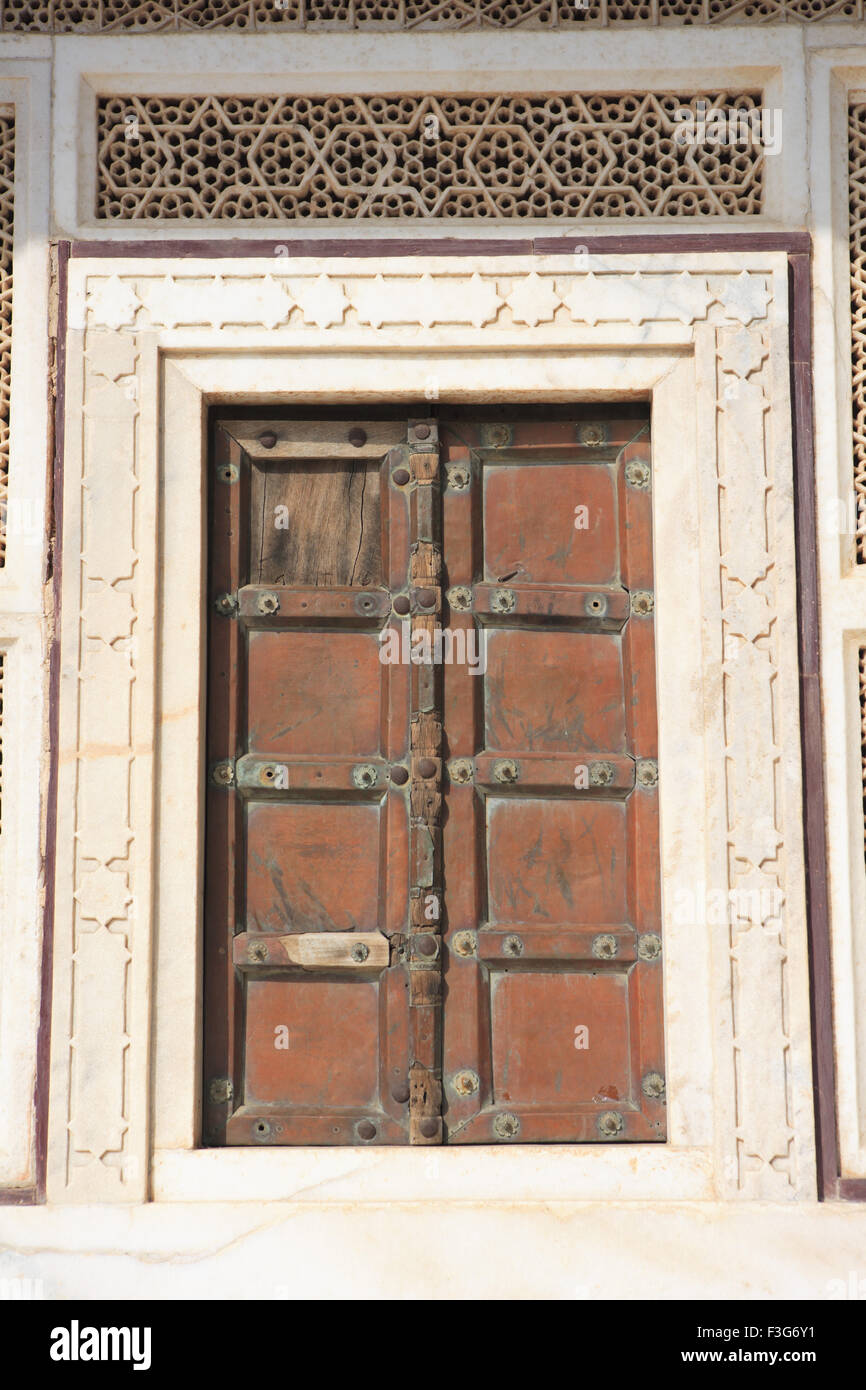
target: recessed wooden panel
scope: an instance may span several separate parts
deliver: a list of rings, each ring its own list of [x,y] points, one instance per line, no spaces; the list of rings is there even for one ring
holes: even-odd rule
[[[501,798],[488,800],[488,889],[490,924],[504,923],[596,925],[610,925],[627,921],[626,804],[612,801],[546,800]]]
[[[249,747],[252,752],[291,755],[374,756],[380,748],[382,666],[379,660],[380,644],[376,634],[343,632],[256,632],[250,633],[248,672]]]
[[[610,466],[595,464],[538,464],[527,466],[506,465],[484,469],[484,572],[489,581],[536,583],[614,584],[619,571],[616,483]]]
[[[495,1103],[556,1106],[574,1103],[614,1102],[629,1099],[631,1088],[626,975],[612,972],[558,973],[514,970],[494,972],[491,988],[492,1004],[493,1096]]]
[[[251,584],[369,585],[378,583],[382,578],[379,461],[361,460],[349,462],[340,460],[309,463],[300,466],[281,463],[251,468]]]
[[[486,746],[488,751],[567,752],[573,749],[615,752],[625,747],[625,720],[620,640],[618,635],[568,632],[544,627],[536,630],[492,630],[487,636],[487,671],[485,679]]]
[[[373,930],[379,925],[379,865],[380,807],[374,806],[262,803],[250,806],[247,819],[247,930],[272,932]]]
[[[341,981],[304,979],[288,981],[251,981],[247,989],[245,1103],[278,1103],[314,1111],[338,1107],[366,1108],[374,1103],[378,1090],[379,984],[375,981]]]

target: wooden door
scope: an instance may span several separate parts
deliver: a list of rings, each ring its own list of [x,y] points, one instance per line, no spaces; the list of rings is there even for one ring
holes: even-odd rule
[[[470,422],[442,423],[444,468],[443,545],[448,578],[446,599],[450,625],[480,630],[486,637],[486,674],[474,675],[468,665],[444,664],[444,723],[449,754],[444,845],[446,975],[443,1066],[448,1142],[646,1140],[664,1137],[656,720],[653,633],[650,462],[648,433],[629,419],[591,422],[529,421],[473,427]]]
[[[647,428],[634,418],[473,421],[444,413],[399,421],[220,420],[215,433],[209,598],[209,687],[205,947],[205,1143],[274,1144],[607,1141],[664,1138],[664,1108],[649,442]]]

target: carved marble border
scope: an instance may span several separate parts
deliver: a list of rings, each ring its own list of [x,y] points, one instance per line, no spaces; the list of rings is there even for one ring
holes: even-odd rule
[[[809,180],[813,209],[814,348],[815,454],[821,642],[821,698],[824,711],[824,761],[833,1008],[836,1113],[828,1179],[856,1180],[861,1190],[866,1176],[866,926],[866,868],[863,843],[863,792],[860,770],[859,648],[866,643],[866,565],[857,562],[856,440],[852,435],[852,327],[849,183],[848,173],[849,107],[866,101],[866,44],[831,47],[815,55],[812,66],[813,97]]]
[[[168,969],[165,941],[155,940],[155,874],[170,826],[198,816],[199,790],[166,780],[171,671],[161,667],[157,633],[180,622],[161,586],[164,538],[185,523],[200,546],[201,515],[177,518],[177,496],[201,497],[204,399],[229,393],[264,399],[359,398],[389,355],[418,385],[438,371],[445,400],[460,389],[449,377],[449,362],[482,382],[499,372],[501,398],[525,399],[527,380],[550,399],[561,360],[592,385],[592,362],[605,353],[607,392],[659,393],[656,475],[678,454],[670,381],[697,383],[695,401],[681,404],[694,476],[666,480],[666,498],[693,486],[699,499],[696,528],[678,540],[700,551],[700,641],[669,660],[689,675],[694,694],[692,746],[702,749],[706,801],[705,862],[663,866],[666,928],[708,955],[712,1006],[691,1016],[706,1037],[687,1039],[677,1018],[669,1019],[685,1080],[672,1103],[672,1150],[709,1153],[708,1185],[694,1193],[782,1200],[815,1196],[803,866],[785,256],[771,252],[685,256],[486,258],[368,261],[73,261],[70,266],[58,862],[49,1191],[51,1201],[140,1201],[151,1192],[153,1144],[169,1168],[173,1151],[238,1171],[244,1152],[195,1154],[195,1041],[182,1034],[174,1064],[157,1002],[154,1073],[152,1002]],[[659,1157],[631,1150],[570,1150],[590,1183],[628,1157],[658,1168]],[[676,647],[676,618],[660,612],[661,730],[677,761],[676,731],[665,727],[664,649]],[[673,518],[656,515],[657,553],[671,596],[676,592],[676,548],[658,541]],[[202,637],[194,596],[186,592],[184,625],[193,662]],[[173,997],[194,1031],[196,980],[185,976]],[[182,959],[195,962],[194,896],[187,892],[188,918],[172,925],[190,944]],[[182,1108],[160,1108],[173,1065]],[[688,1047],[713,1076],[685,1075]],[[297,1165],[299,1155],[282,1151],[266,1160]],[[154,1084],[158,1088],[154,1142],[150,1134]],[[679,789],[664,789],[675,819]],[[681,1196],[671,1167],[668,1196]]]
[[[6,113],[14,112],[15,154],[14,187],[4,191],[7,213],[14,192],[14,231],[6,292],[14,278],[15,308],[11,337],[5,337],[3,370],[9,429],[4,451],[8,465],[8,493],[0,501],[5,514],[5,557],[0,572],[0,652],[3,656],[3,805],[0,820],[0,1097],[0,1200],[31,1195],[37,1187],[39,1134],[34,1102],[40,1017],[40,973],[45,880],[42,836],[47,769],[44,754],[50,595],[46,592],[46,441],[49,436],[48,385],[53,364],[48,339],[49,270],[47,248],[49,233],[50,63],[34,55],[32,61],[4,60],[0,45],[0,105]]]

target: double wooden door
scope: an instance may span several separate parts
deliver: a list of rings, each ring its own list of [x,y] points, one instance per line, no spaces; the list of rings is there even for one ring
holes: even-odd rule
[[[214,428],[210,558],[203,1137],[206,1144],[422,1144],[661,1140],[665,1129],[649,427],[631,409],[589,419],[576,412],[494,419],[429,408],[406,420],[217,419]]]

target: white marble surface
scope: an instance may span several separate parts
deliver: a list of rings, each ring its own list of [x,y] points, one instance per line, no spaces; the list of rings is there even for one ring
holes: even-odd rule
[[[314,1208],[304,1203],[161,1204],[132,1208],[85,1206],[0,1211],[0,1279],[41,1280],[45,1299],[107,1298],[148,1299],[230,1298],[249,1301],[331,1299],[401,1302],[411,1299],[524,1300],[797,1298],[812,1301],[866,1296],[866,1211],[852,1207],[710,1204],[437,1202],[429,1192],[425,1200]]]

